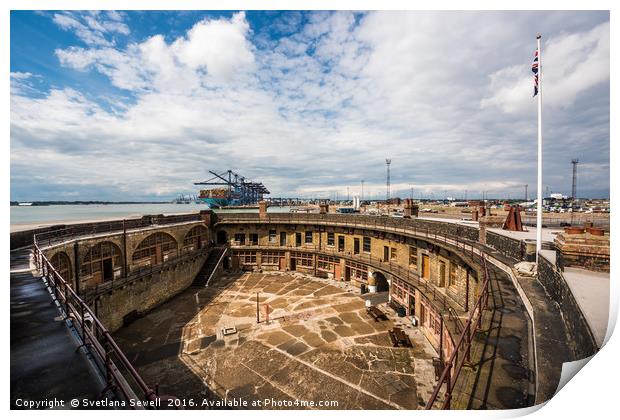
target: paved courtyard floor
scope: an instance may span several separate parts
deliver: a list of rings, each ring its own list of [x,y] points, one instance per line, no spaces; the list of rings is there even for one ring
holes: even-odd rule
[[[246,273],[226,276],[207,288],[191,288],[116,334],[117,338],[147,380],[159,382],[166,393],[182,398],[210,394],[222,398],[237,398],[247,401],[311,401],[317,404],[326,401],[337,401],[337,409],[414,409],[423,407],[435,383],[431,358],[436,355],[426,340],[414,326],[405,328],[413,343],[413,348],[393,348],[387,331],[397,324],[407,324],[390,313],[389,320],[376,322],[366,312],[364,298],[333,281],[318,279],[296,273]],[[257,292],[261,322],[257,323]],[[224,334],[224,329],[234,329],[234,333]],[[266,304],[270,311],[268,322],[266,318]]]

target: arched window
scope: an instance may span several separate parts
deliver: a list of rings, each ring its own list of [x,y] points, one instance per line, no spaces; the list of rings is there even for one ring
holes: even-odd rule
[[[95,277],[95,283],[109,281],[121,275],[122,263],[121,250],[117,245],[109,241],[105,241],[92,246],[82,257],[80,263],[80,278],[91,276]]]
[[[54,268],[62,277],[66,281],[70,284],[72,283],[72,279],[71,272],[72,274],[71,265],[71,261],[68,255],[64,252],[60,251],[53,255],[50,262]]]
[[[138,246],[134,252],[132,258],[133,262],[139,265],[155,265],[177,256],[177,242],[171,235],[161,232],[157,232],[144,239]]]
[[[200,249],[208,246],[208,231],[203,225],[198,225],[189,230],[186,235],[183,241],[183,246],[182,248],[183,252],[188,252]]]

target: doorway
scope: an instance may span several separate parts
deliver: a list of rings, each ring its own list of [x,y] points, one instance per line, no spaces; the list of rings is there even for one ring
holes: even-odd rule
[[[113,270],[113,263],[112,258],[109,258],[102,260],[103,276],[103,280],[104,282],[113,280],[114,275]]]
[[[295,241],[296,247],[301,247],[302,245],[302,234],[299,232],[297,232],[295,238],[296,238]]]
[[[430,263],[429,256],[427,255],[423,255],[422,258],[422,276],[425,280],[430,278]]]
[[[221,230],[217,232],[217,243],[220,244],[226,244],[227,240],[227,235],[226,231]]]
[[[389,260],[389,248],[388,246],[384,246],[383,253],[383,260],[384,262],[388,262]]]
[[[378,271],[372,274],[376,282],[377,292],[380,292],[389,291],[389,284],[384,274]]]
[[[415,316],[415,296],[413,295],[409,295],[408,304],[409,308],[409,315],[411,316]]]
[[[439,287],[446,287],[446,265],[444,261],[440,261],[439,264]]]
[[[360,242],[359,238],[354,238],[354,254],[359,254],[360,252]]]

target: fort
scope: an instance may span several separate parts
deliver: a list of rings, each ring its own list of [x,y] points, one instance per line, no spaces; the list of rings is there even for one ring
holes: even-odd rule
[[[423,219],[409,213],[405,218],[335,214],[267,213],[263,204],[259,213],[204,212],[174,216],[150,215],[138,219],[59,226],[12,234],[11,321],[12,325],[11,398],[38,398],[48,383],[32,383],[45,366],[57,379],[51,397],[69,399],[74,391],[61,383],[73,380],[87,399],[224,399],[335,402],[335,408],[460,409],[493,409],[526,407],[549,400],[557,388],[563,363],[593,355],[601,345],[606,329],[583,303],[569,275],[569,265],[581,262],[602,272],[609,266],[608,235],[597,235],[593,243],[585,232],[576,239],[567,234],[545,242],[535,278],[522,274],[514,265],[529,258],[525,239],[482,223]],[[47,342],[51,343],[47,362],[35,361],[30,350]],[[39,290],[37,301],[29,301],[24,288]],[[53,369],[70,358],[73,370]],[[55,304],[44,311],[37,310],[46,300]],[[52,312],[63,321],[50,326]],[[587,245],[587,257],[578,253]],[[585,276],[581,282],[597,281]]]

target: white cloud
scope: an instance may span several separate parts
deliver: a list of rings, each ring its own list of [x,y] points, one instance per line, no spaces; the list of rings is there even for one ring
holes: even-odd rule
[[[275,40],[252,32],[242,12],[229,19],[199,20],[185,35],[168,42],[162,33],[123,48],[100,44],[56,50],[60,65],[82,71],[96,71],[108,77],[112,85],[130,92],[134,100],[110,112],[100,102],[117,103],[117,98],[94,98],[83,92],[59,87],[36,99],[15,92],[11,98],[12,162],[15,176],[27,185],[33,161],[44,162],[48,178],[66,186],[65,190],[96,184],[98,191],[111,187],[125,198],[193,191],[192,181],[203,179],[208,169],[233,169],[264,182],[274,194],[346,194],[346,186],[359,189],[359,179],[367,180],[366,194],[385,195],[385,157],[392,157],[393,193],[408,196],[410,184],[417,190],[459,196],[467,188],[471,198],[483,190],[520,191],[523,183],[535,185],[535,128],[532,123],[530,62],[532,42],[527,25],[535,19],[554,23],[546,50],[548,65],[565,60],[562,77],[569,85],[554,90],[548,75],[545,97],[560,104],[547,112],[548,129],[558,137],[548,143],[554,159],[545,166],[560,189],[573,156],[599,165],[583,165],[584,179],[604,189],[609,153],[609,90],[599,89],[609,71],[591,69],[573,54],[601,67],[609,59],[607,30],[597,14],[585,19],[581,12],[560,14],[448,12],[374,12],[360,17],[350,12],[328,13],[312,13],[296,31],[286,25],[289,35]],[[123,18],[109,16],[109,22]]]
[[[162,35],[155,35],[138,44],[131,44],[124,50],[107,47],[80,48],[74,47],[56,50],[56,54],[62,65],[82,71],[88,70],[93,67],[103,74],[107,75],[115,86],[132,91],[140,91],[151,90],[164,92],[193,93],[204,84],[233,80],[245,77],[253,68],[254,60],[251,43],[246,39],[250,27],[245,19],[245,13],[234,14],[231,19],[205,20],[196,23],[188,32],[186,37],[180,37],[168,45]]]
[[[561,33],[551,37],[542,46],[542,61],[544,100],[546,106],[565,107],[572,104],[581,93],[598,84],[609,80],[610,72],[610,45],[609,22],[604,22],[589,30],[576,33]],[[509,113],[522,112],[532,106],[533,79],[525,63],[503,68],[490,75],[490,96],[481,100],[481,107],[497,106]]]
[[[111,14],[107,13],[105,15],[95,11],[80,14],[68,12],[56,13],[53,16],[54,23],[64,30],[74,32],[77,37],[90,46],[109,46],[114,45],[114,42],[107,39],[105,35],[117,33],[127,36],[130,32],[129,27],[123,22],[120,14],[116,13]]]

